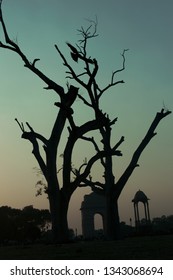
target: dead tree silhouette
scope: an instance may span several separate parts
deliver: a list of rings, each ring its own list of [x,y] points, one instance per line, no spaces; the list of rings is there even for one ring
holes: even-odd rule
[[[124,136],[120,137],[119,141],[112,146],[111,142],[112,132],[112,126],[117,122],[117,117],[111,120],[108,114],[103,112],[100,103],[101,98],[107,90],[125,81],[116,79],[118,73],[121,73],[125,68],[125,58],[126,48],[122,54],[122,67],[112,73],[110,81],[104,88],[100,88],[97,81],[97,76],[99,68],[98,61],[94,58],[88,57],[87,50],[88,40],[97,37],[97,21],[91,21],[89,27],[85,30],[82,26],[79,31],[81,38],[75,48],[71,43],[67,43],[73,60],[83,65],[83,72],[77,73],[66,59],[57,45],[55,47],[62,60],[64,65],[67,69],[67,78],[72,80],[85,90],[87,97],[81,94],[78,87],[71,85],[66,94],[63,87],[52,80],[40,70],[36,67],[39,57],[30,62],[24,53],[17,44],[10,39],[3,19],[1,5],[0,6],[0,20],[5,39],[5,43],[0,42],[0,47],[16,53],[24,61],[24,66],[46,83],[45,90],[53,90],[58,96],[60,100],[54,104],[58,107],[58,113],[49,138],[48,140],[41,134],[36,132],[30,124],[26,121],[27,131],[23,123],[16,120],[22,132],[22,138],[29,140],[33,147],[33,153],[47,182],[47,190],[52,222],[52,229],[55,242],[64,242],[68,240],[68,228],[67,213],[70,199],[74,191],[79,187],[90,186],[94,191],[105,195],[106,199],[106,211],[105,228],[107,239],[114,239],[119,237],[119,224],[118,199],[129,178],[137,166],[141,154],[151,140],[156,134],[155,130],[162,119],[172,112],[163,109],[157,113],[148,131],[135,151],[129,164],[117,182],[115,180],[112,161],[114,156],[123,156],[119,148],[124,140]],[[95,154],[77,169],[72,168],[72,158],[74,146],[79,139],[91,143],[95,150]],[[78,126],[74,117],[72,106],[76,99],[77,96],[90,110],[94,112],[94,118]],[[57,152],[62,134],[64,130],[67,120],[69,123],[68,131],[69,133],[63,154],[62,184],[60,184],[57,175]],[[104,170],[104,183],[94,181],[90,175],[92,167],[99,160]],[[97,142],[93,136],[89,137],[87,132],[100,131],[102,148]],[[46,159],[45,161],[40,152],[39,142],[41,142],[44,148]],[[84,75],[86,81],[83,80]]]

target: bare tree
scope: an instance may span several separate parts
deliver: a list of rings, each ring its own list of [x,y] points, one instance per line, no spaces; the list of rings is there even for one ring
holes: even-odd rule
[[[157,134],[155,130],[162,119],[169,115],[172,112],[163,107],[159,113],[158,111],[149,129],[141,142],[135,151],[129,164],[119,179],[115,181],[112,161],[114,156],[112,150],[117,150],[124,140],[124,136],[121,136],[119,141],[112,147],[111,144],[111,139],[112,127],[118,119],[115,117],[112,121],[107,113],[103,113],[100,107],[100,99],[107,90],[119,84],[124,83],[124,80],[116,80],[116,75],[125,70],[125,54],[128,49],[125,49],[122,54],[122,66],[120,69],[113,71],[110,81],[104,88],[100,88],[97,81],[97,75],[99,67],[96,59],[94,58],[88,57],[87,48],[88,40],[97,36],[97,21],[91,21],[89,27],[85,30],[82,26],[79,32],[82,38],[75,47],[68,43],[71,53],[72,58],[76,62],[80,61],[84,63],[84,72],[76,74],[73,69],[62,55],[57,46],[55,46],[62,58],[64,63],[68,70],[67,72],[70,78],[74,80],[86,90],[90,99],[90,102],[82,96],[78,94],[79,98],[83,101],[85,105],[91,108],[95,114],[95,120],[102,124],[99,129],[101,137],[102,148],[106,156],[99,158],[104,170],[104,183],[98,182],[94,182],[90,176],[89,180],[85,177],[83,181],[86,185],[91,187],[93,191],[103,195],[106,197],[106,220],[105,218],[106,236],[109,239],[116,239],[120,237],[119,227],[119,223],[118,200],[121,193],[127,182],[134,170],[138,166],[138,161],[142,153],[153,137]],[[98,154],[101,152],[99,146],[93,137],[83,137],[83,139],[90,142],[94,147]],[[87,77],[87,82],[82,81],[83,76]],[[120,156],[122,155],[120,151],[118,151]]]
[[[81,172],[74,172],[71,165],[73,149],[78,139],[83,139],[84,135],[88,132],[99,129],[108,120],[104,117],[101,123],[96,119],[90,120],[79,126],[77,126],[73,117],[73,111],[72,106],[78,96],[82,98],[78,92],[78,88],[70,84],[66,94],[64,88],[52,80],[35,66],[39,59],[40,58],[33,59],[33,62],[30,62],[25,54],[20,48],[17,43],[10,39],[2,14],[2,8],[0,4],[0,20],[5,39],[5,43],[0,42],[0,47],[16,53],[24,62],[24,66],[46,83],[45,90],[52,90],[59,96],[59,101],[54,103],[58,108],[58,113],[49,138],[48,140],[41,134],[35,131],[27,121],[25,125],[19,122],[17,118],[15,119],[17,122],[22,132],[22,138],[29,140],[33,147],[32,151],[47,182],[47,187],[46,191],[48,196],[52,223],[53,240],[56,242],[64,242],[68,240],[68,226],[67,215],[68,207],[71,196],[81,182],[87,178],[94,163],[101,158],[105,157],[106,153],[104,150],[95,153],[87,162]],[[69,125],[68,129],[69,133],[63,155],[62,184],[60,184],[57,175],[57,152],[59,147],[61,136],[68,119]],[[69,68],[71,73],[75,76],[75,73],[57,46],[56,44],[55,46],[63,60],[65,65]],[[84,60],[87,65],[95,63],[97,67],[97,63],[79,55],[79,58]],[[46,159],[45,161],[40,151],[40,141],[42,143],[44,150]],[[78,53],[75,48],[68,44],[68,46],[73,50],[72,57],[74,58],[75,54],[77,59]],[[119,151],[116,150],[116,148],[112,148],[110,152],[114,155],[119,155]],[[76,79],[79,84],[84,86],[84,82],[80,82],[79,78],[76,74]],[[72,181],[72,177],[75,173],[75,177]]]
[[[0,11],[0,19],[2,27],[4,33],[5,43],[0,42],[0,47],[15,52],[23,61],[25,66],[42,80],[46,83],[46,90],[52,89],[58,96],[59,100],[55,104],[58,108],[57,116],[49,138],[48,140],[42,135],[34,131],[33,127],[27,122],[25,126],[16,119],[17,122],[22,132],[22,138],[29,140],[33,147],[33,153],[47,182],[47,192],[49,201],[52,223],[53,238],[55,242],[63,242],[68,240],[68,231],[67,212],[71,196],[77,187],[89,185],[95,191],[105,195],[107,203],[106,220],[106,232],[107,238],[112,239],[117,238],[119,234],[118,198],[127,181],[138,164],[138,159],[145,148],[152,138],[156,135],[155,130],[160,121],[172,112],[162,109],[156,116],[143,140],[136,150],[127,168],[118,181],[115,183],[112,161],[114,156],[120,156],[123,154],[118,149],[124,139],[123,135],[119,141],[112,146],[111,143],[111,137],[112,127],[118,118],[111,120],[108,114],[103,112],[100,105],[100,99],[107,90],[119,84],[124,83],[124,80],[116,80],[116,74],[125,70],[125,54],[127,50],[124,50],[122,54],[122,67],[112,73],[110,81],[104,88],[100,88],[97,81],[97,75],[99,68],[97,60],[88,56],[87,48],[88,40],[97,37],[97,21],[90,21],[90,25],[87,29],[81,28],[79,31],[81,38],[76,46],[66,43],[70,50],[72,59],[81,65],[83,70],[77,73],[65,57],[57,45],[55,47],[63,62],[66,68],[67,78],[73,81],[86,91],[86,95],[81,95],[78,87],[71,85],[69,86],[66,94],[64,88],[52,80],[36,67],[36,63],[40,60],[37,58],[30,62],[24,53],[16,43],[10,39],[3,18],[1,8]],[[77,169],[72,168],[72,156],[74,147],[78,139],[91,143],[95,150],[95,154],[88,160],[87,160]],[[88,107],[94,112],[94,118],[79,126],[77,125],[72,107],[77,97]],[[57,175],[57,153],[60,142],[61,136],[65,128],[66,121],[69,122],[68,132],[69,132],[63,155],[62,184],[60,184]],[[104,183],[98,182],[92,180],[91,173],[92,165],[99,160],[104,170]],[[102,148],[97,142],[94,137],[88,137],[87,132],[100,131]],[[41,156],[39,142],[43,144],[46,160]]]

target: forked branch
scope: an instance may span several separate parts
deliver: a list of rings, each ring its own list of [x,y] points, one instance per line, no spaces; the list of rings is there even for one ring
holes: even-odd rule
[[[83,38],[79,40],[80,47],[78,44],[78,47],[80,50],[84,57],[86,57],[87,51],[86,52],[87,41],[90,39],[94,38],[98,36],[97,31],[97,27],[98,23],[97,16],[95,20],[88,20],[90,24],[88,28],[85,29],[82,25],[81,29],[78,29],[79,35]]]
[[[118,84],[123,83],[125,82],[122,80],[120,80],[116,81],[115,78],[116,74],[125,70],[125,52],[126,52],[130,49],[124,49],[123,53],[121,55],[123,59],[122,64],[122,68],[121,68],[117,70],[116,70],[112,73],[110,85],[109,83],[104,89],[100,90],[100,92],[98,96],[99,99],[103,94],[106,91],[110,88],[113,87]]]
[[[20,123],[16,117],[15,120],[18,124],[23,134],[22,133],[22,138],[25,138],[29,140],[33,138],[38,139],[38,140],[42,141],[42,143],[46,146],[48,141],[45,137],[40,134],[35,132],[33,128],[32,128],[28,122],[26,122],[26,124],[28,127],[30,131],[28,132],[25,130],[23,122]]]
[[[18,124],[20,128],[22,131],[22,138],[29,140],[32,144],[33,145],[33,149],[32,153],[33,153],[39,165],[41,170],[47,180],[47,168],[45,163],[40,153],[39,145],[37,139],[41,140],[44,144],[45,145],[47,144],[47,140],[41,135],[37,133],[35,133],[32,127],[27,122],[26,124],[30,130],[29,132],[25,131],[23,123],[20,123],[16,118],[15,120]]]

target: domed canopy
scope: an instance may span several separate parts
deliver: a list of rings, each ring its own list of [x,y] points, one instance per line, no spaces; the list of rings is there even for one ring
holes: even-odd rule
[[[133,200],[131,201],[135,203],[141,202],[145,203],[149,200],[146,195],[145,195],[143,191],[139,190],[140,191],[137,191],[135,195]]]

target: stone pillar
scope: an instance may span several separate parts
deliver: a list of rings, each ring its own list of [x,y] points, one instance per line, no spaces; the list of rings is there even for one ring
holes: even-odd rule
[[[93,238],[94,234],[94,215],[92,210],[85,208],[81,211],[82,215],[82,230],[83,236],[85,239],[89,239]]]

